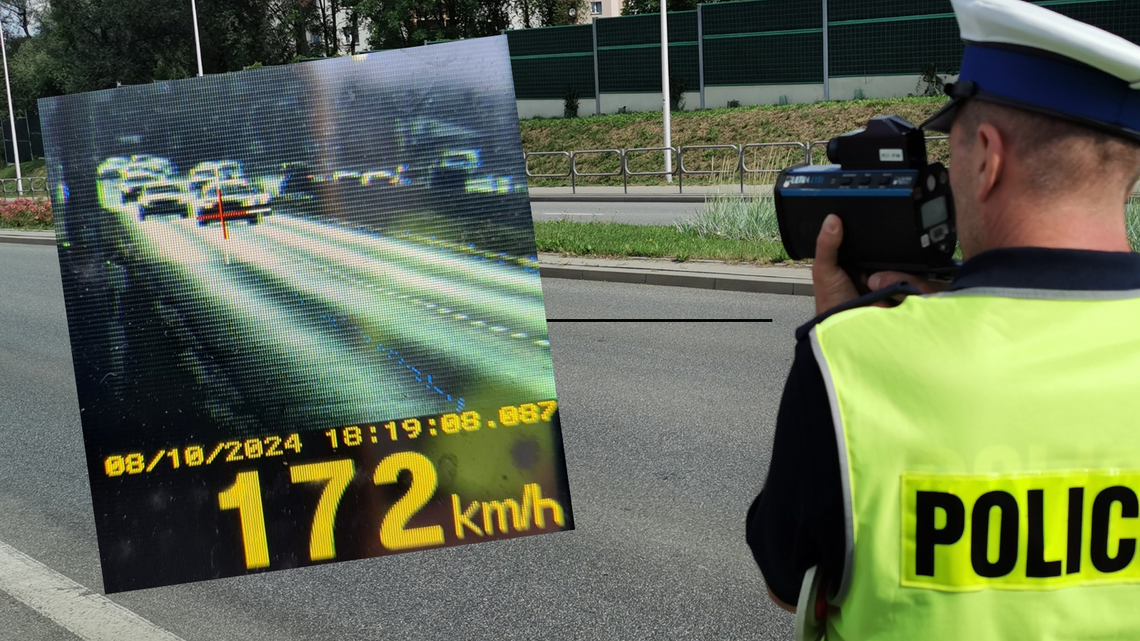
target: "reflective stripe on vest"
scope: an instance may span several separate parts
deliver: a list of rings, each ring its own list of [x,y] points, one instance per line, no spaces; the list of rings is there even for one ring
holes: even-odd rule
[[[863,308],[834,315],[812,330],[811,339],[827,387],[839,445],[848,544],[847,565],[834,600],[841,612],[828,620],[828,639],[1034,639],[1123,638],[1140,631],[1140,310],[1140,292],[962,291],[949,295],[908,298],[896,308]]]

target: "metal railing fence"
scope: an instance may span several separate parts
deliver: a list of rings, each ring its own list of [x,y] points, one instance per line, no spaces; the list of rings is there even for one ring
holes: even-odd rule
[[[572,182],[572,190],[576,189],[575,185],[577,177],[611,177],[624,176],[624,151],[616,149],[602,149],[598,150],[590,150],[574,151],[570,152],[570,166]],[[578,157],[590,154],[617,154],[619,162],[619,169],[614,172],[579,172],[577,166],[577,161]]]
[[[679,147],[678,160],[679,171],[678,174],[679,192],[683,194],[683,182],[685,174],[698,175],[720,176],[729,174],[734,175],[740,171],[741,159],[741,150],[739,146],[735,145],[691,145]],[[730,149],[734,151],[736,155],[736,159],[735,166],[731,169],[687,170],[684,164],[684,153],[688,150],[703,150],[708,151],[718,149]],[[743,184],[741,187],[741,193],[743,193]]]
[[[672,147],[648,147],[646,148],[635,148],[624,150],[622,156],[623,184],[624,192],[628,194],[628,178],[631,176],[669,176],[678,172],[674,170],[675,165],[672,158],[679,158],[678,148]],[[629,169],[628,164],[629,154],[636,153],[653,152],[651,151],[671,152],[670,165],[668,170],[658,171],[633,171]]]
[[[745,176],[750,175],[778,174],[783,168],[761,168],[748,166],[745,160],[746,150],[779,147],[795,149],[797,162],[791,162],[787,165],[808,163],[807,144],[798,142],[778,142],[774,143],[754,143],[743,145],[690,145],[678,147],[649,147],[625,149],[608,149],[575,151],[529,152],[524,154],[527,176],[531,178],[570,178],[572,193],[576,193],[578,178],[589,177],[622,178],[623,192],[628,194],[629,178],[637,177],[676,175],[679,193],[683,193],[685,176],[739,176],[740,192],[744,192]],[[668,170],[652,171],[638,171],[630,167],[630,156],[643,153],[671,151],[674,158]],[[684,155],[688,152],[717,150],[732,151],[731,155],[725,154],[725,168],[701,169],[685,166]],[[589,155],[612,154],[618,156],[618,168],[613,171],[580,171],[577,158]],[[569,161],[569,169],[564,173],[540,173],[532,171],[531,159],[551,156],[567,157]]]
[[[738,177],[740,193],[745,193],[745,180],[748,175],[776,175],[785,168],[798,164],[817,164],[815,156],[819,149],[825,150],[828,141],[815,141],[810,143],[792,142],[751,143],[740,145],[689,145],[677,147],[649,147],[625,149],[607,149],[572,151],[529,152],[524,154],[527,176],[531,178],[570,178],[572,193],[576,193],[578,178],[589,177],[622,178],[623,192],[628,194],[629,178],[636,177],[677,175],[679,193],[683,193],[685,176],[730,176]],[[672,161],[668,170],[654,171],[637,171],[630,168],[630,156],[635,154],[670,151],[676,160]],[[686,167],[684,157],[686,152],[732,150],[736,157],[725,155],[723,168],[701,169]],[[786,148],[791,152],[783,156],[788,160],[773,167],[748,166],[747,157],[749,151],[775,149]],[[613,171],[579,171],[578,158],[582,156],[612,154],[618,157],[618,168]],[[569,167],[565,173],[535,173],[531,171],[531,158],[555,156],[568,158]],[[948,141],[948,136],[927,136],[927,143]],[[948,160],[936,157],[941,153],[930,154],[932,161],[939,160],[948,165]],[[822,162],[828,162],[825,155]]]
[[[752,169],[747,166],[746,158],[748,149],[762,149],[791,148],[796,149],[804,155],[805,161],[810,162],[809,149],[807,143],[791,142],[777,142],[773,143],[753,143],[742,145],[740,151],[740,176],[741,194],[744,190],[744,181],[746,174],[777,174],[783,169]]]
[[[11,178],[4,178],[0,179],[0,196],[7,198],[23,196],[26,197],[46,197],[49,193],[47,178],[43,176],[38,176],[34,177],[26,177],[21,179]]]

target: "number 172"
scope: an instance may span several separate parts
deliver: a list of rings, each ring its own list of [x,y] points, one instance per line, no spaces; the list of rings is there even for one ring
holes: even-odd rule
[[[443,528],[438,525],[409,528],[405,525],[430,499],[437,487],[436,471],[430,460],[417,452],[402,452],[389,455],[380,461],[373,474],[374,485],[395,484],[400,471],[407,470],[412,474],[411,486],[405,495],[394,503],[382,519],[379,534],[380,542],[385,548],[393,551],[444,544]],[[336,558],[334,524],[340,501],[355,475],[354,462],[350,459],[290,466],[291,483],[325,483],[314,513],[310,538],[310,560],[315,562]],[[218,494],[220,510],[237,510],[239,514],[247,569],[264,568],[270,566],[268,545],[258,470],[239,473],[233,485]]]

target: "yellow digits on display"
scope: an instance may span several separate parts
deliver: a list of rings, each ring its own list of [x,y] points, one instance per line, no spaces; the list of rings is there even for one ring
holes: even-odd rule
[[[336,557],[334,534],[334,527],[336,515],[341,499],[355,473],[354,462],[350,459],[329,462],[290,466],[291,479],[292,483],[326,482],[315,512],[312,525],[310,541],[310,560],[315,561],[331,559]]]
[[[373,478],[375,485],[396,484],[400,470],[408,470],[412,476],[411,485],[406,494],[392,506],[381,522],[380,535],[381,545],[392,551],[445,544],[443,528],[438,525],[406,528],[407,523],[431,498],[437,487],[437,473],[432,463],[427,457],[415,452],[402,452],[387,456],[377,466]]]
[[[247,569],[263,568],[269,566],[269,557],[258,471],[240,472],[234,484],[219,494],[219,507],[223,510],[237,509],[239,512]]]
[[[418,419],[412,418],[402,421],[402,427],[407,434],[409,439],[416,439],[421,432],[422,427]]]

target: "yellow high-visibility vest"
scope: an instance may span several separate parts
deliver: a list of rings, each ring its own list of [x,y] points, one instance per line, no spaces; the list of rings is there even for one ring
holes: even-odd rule
[[[845,506],[847,551],[844,575],[830,587],[839,612],[828,617],[826,638],[833,640],[1000,640],[1140,639],[1140,308],[1140,292],[1007,290],[990,288],[908,298],[896,308],[863,308],[835,315],[814,328],[810,338],[827,387],[838,441]]]

